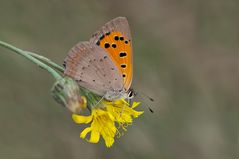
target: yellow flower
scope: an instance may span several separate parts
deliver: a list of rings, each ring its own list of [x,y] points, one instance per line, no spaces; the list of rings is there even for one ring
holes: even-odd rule
[[[89,132],[91,132],[90,137],[87,141],[93,143],[98,143],[101,135],[105,141],[105,143],[107,147],[111,147],[114,143],[114,139],[118,130],[116,127],[115,123],[118,123],[125,131],[126,129],[124,125],[128,125],[132,123],[133,122],[133,118],[136,118],[144,112],[142,111],[137,111],[133,109],[138,106],[140,102],[134,102],[131,108],[129,104],[125,100],[121,99],[114,102],[104,101],[102,101],[100,105],[98,107],[92,108],[92,111],[90,116],[83,116],[75,114],[72,115],[73,120],[77,123],[80,124],[84,123],[86,124],[91,123],[91,126],[86,128],[81,132],[80,137],[84,139]]]

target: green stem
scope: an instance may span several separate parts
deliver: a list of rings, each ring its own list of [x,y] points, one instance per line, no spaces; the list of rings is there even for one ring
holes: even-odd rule
[[[41,61],[45,63],[46,64],[47,64],[58,71],[62,73],[64,72],[64,68],[55,63],[49,59],[45,57],[32,52],[26,51],[24,52],[26,52],[33,57],[36,58]]]
[[[20,55],[21,55],[31,61],[36,64],[40,67],[46,70],[57,80],[61,79],[62,77],[53,69],[37,59],[28,54],[27,52],[18,48],[16,48],[16,47],[2,41],[0,41],[0,46],[1,46],[14,52]]]

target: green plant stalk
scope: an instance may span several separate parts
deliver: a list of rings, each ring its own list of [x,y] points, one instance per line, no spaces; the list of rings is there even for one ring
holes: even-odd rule
[[[61,73],[65,72],[64,71],[64,68],[55,63],[49,59],[45,57],[32,52],[26,51],[24,52],[26,52],[33,57],[41,61],[50,66]]]
[[[40,67],[48,71],[56,80],[60,80],[62,78],[60,74],[59,74],[53,69],[44,63],[30,55],[30,54],[27,53],[29,52],[20,49],[14,46],[2,41],[0,41],[0,46],[1,46],[14,52],[26,58],[32,62],[36,64]]]

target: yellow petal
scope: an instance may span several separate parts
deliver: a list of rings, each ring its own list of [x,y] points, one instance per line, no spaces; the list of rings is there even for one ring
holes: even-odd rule
[[[84,139],[86,136],[92,129],[93,128],[90,127],[86,128],[81,132],[80,137]]]
[[[115,120],[115,116],[113,115],[109,112],[108,111],[108,115],[110,119],[110,120],[114,121]]]
[[[121,100],[115,100],[117,101],[113,102],[113,105],[117,105],[117,106],[121,107],[125,105],[130,105],[123,99]]]
[[[122,99],[124,100],[121,100],[121,102],[127,105],[129,105],[128,101],[127,103],[126,100]]]
[[[140,115],[144,113],[144,111],[137,111],[137,115]]]
[[[110,137],[106,137],[108,138],[104,138],[106,146],[107,148],[108,146],[108,148],[112,146],[114,142],[114,138]]]
[[[137,107],[140,103],[141,102],[133,102],[132,107],[133,109]]]
[[[101,134],[105,142],[105,144],[107,147],[111,147],[112,146],[114,142],[114,138],[116,133],[116,128],[112,130],[108,128],[109,129],[105,129],[105,130],[101,132]]]
[[[92,115],[88,116],[83,116],[75,114],[72,114],[72,118],[76,124],[77,123],[80,124],[85,123],[86,124],[92,121]]]
[[[144,113],[144,111],[134,111],[134,113],[132,114],[134,118],[136,118],[140,115]]]
[[[97,131],[92,130],[91,133],[90,139],[89,142],[94,143],[98,143],[100,138],[100,133]]]
[[[129,123],[133,122],[132,117],[128,114],[122,114],[120,118],[119,117],[119,122],[124,123]]]
[[[107,113],[108,112],[103,111],[105,110],[97,109],[93,109],[92,112],[92,116],[97,116],[95,117],[100,116],[101,116]]]

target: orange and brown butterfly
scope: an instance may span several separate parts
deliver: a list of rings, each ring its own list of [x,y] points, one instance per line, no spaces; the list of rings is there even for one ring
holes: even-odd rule
[[[64,62],[65,70],[64,74],[71,77],[77,81],[79,85],[99,95],[104,97],[109,100],[115,100],[121,98],[128,98],[128,93],[129,95],[133,76],[133,62],[132,41],[128,22],[125,17],[117,17],[107,23],[98,30],[92,37],[89,41],[80,42],[73,47],[69,52]]]

